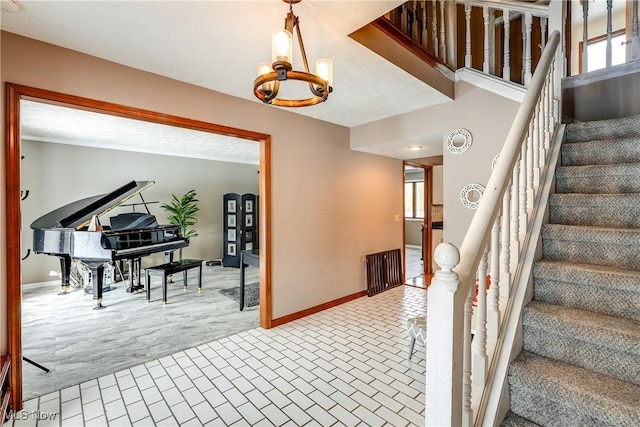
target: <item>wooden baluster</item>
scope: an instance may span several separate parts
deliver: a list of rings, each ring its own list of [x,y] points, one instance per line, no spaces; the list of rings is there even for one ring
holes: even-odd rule
[[[465,3],[465,20],[466,24],[465,39],[465,67],[470,68],[472,67],[471,44],[471,13],[472,7],[470,3]]]
[[[606,68],[611,67],[612,63],[612,4],[613,0],[606,0],[607,12],[607,32],[606,37],[607,35],[606,50]]]
[[[402,4],[401,21],[401,29],[403,33],[407,34],[408,28],[408,7],[407,3]]]
[[[631,59],[633,60],[640,59],[640,35],[638,9],[638,0],[633,0],[632,23],[632,36]]]
[[[511,194],[511,188],[513,181],[507,186],[503,199],[502,216],[501,239],[500,268],[500,291],[499,293],[501,297],[508,297],[510,293],[511,279],[511,265],[510,244],[511,204],[510,198]]]
[[[440,3],[440,57],[443,63],[447,63],[446,43],[445,8],[445,1],[443,0]]]
[[[487,274],[487,249],[485,246],[478,268],[478,272],[476,300],[476,330],[472,344],[472,381],[474,388],[483,389],[487,376],[487,353],[486,348],[487,314],[487,292],[486,288]]]
[[[437,0],[433,0],[432,15],[432,39],[434,54],[435,57],[439,57],[438,52],[439,52],[438,45],[438,35],[437,12]]]
[[[514,267],[511,273],[515,273],[515,266],[517,266],[519,254],[519,229],[520,231],[519,222],[519,205],[520,201],[519,194],[520,176],[519,178],[520,162],[520,158],[518,158],[514,166],[512,173],[512,177],[511,192],[512,190],[510,211],[511,215],[511,243],[510,247],[511,253],[511,265]]]
[[[532,76],[532,49],[531,51],[532,40],[531,36],[532,30],[532,14],[529,12],[525,12],[524,17],[524,27],[523,25],[524,33],[524,65],[523,69],[524,75],[524,86],[527,87],[529,86]]]
[[[527,184],[526,161],[526,143],[522,144],[520,157],[519,172],[519,219],[518,217],[519,225],[519,236],[524,236],[526,232],[527,220]],[[528,135],[524,137],[527,139]]]
[[[503,46],[503,79],[507,81],[511,81],[510,72],[510,13],[509,9],[503,9],[503,37],[504,41]]]
[[[498,213],[492,228],[490,246],[490,287],[488,292],[487,311],[487,336],[493,338],[497,338],[500,324],[499,299],[499,294],[501,278],[500,273],[500,237],[502,218],[502,211]]]
[[[587,50],[588,42],[588,17],[589,1],[582,0],[583,18],[583,41],[582,64],[582,72],[584,73],[588,72],[588,48]]]
[[[490,70],[489,65],[489,50],[490,52],[489,39],[490,32],[489,25],[489,19],[490,15],[488,6],[483,6],[484,33],[484,43],[483,48],[484,46],[483,55],[483,73],[489,74]]]
[[[471,347],[471,323],[473,311],[472,310],[472,300],[474,293],[473,287],[471,288],[465,301],[464,312],[464,323],[463,376],[463,411],[462,426],[473,426],[473,411],[471,407],[472,402],[471,361],[471,356],[472,352]]]
[[[429,51],[428,46],[428,35],[427,24],[428,20],[427,9],[427,1],[422,1],[422,28],[420,38],[421,36],[421,44],[426,51]]]

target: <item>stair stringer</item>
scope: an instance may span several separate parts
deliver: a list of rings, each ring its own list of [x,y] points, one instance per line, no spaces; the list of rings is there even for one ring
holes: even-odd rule
[[[509,410],[510,404],[510,399],[507,375],[509,366],[522,349],[523,335],[522,331],[521,316],[523,308],[532,298],[533,288],[533,279],[532,274],[534,262],[542,257],[541,244],[541,231],[543,223],[548,222],[548,204],[549,196],[555,184],[555,172],[560,156],[560,149],[565,136],[565,125],[560,123],[552,140],[551,148],[541,179],[541,188],[531,211],[532,215],[524,240],[521,254],[511,287],[510,298],[506,305],[498,338],[488,374],[487,385],[479,405],[474,425],[498,427]]]

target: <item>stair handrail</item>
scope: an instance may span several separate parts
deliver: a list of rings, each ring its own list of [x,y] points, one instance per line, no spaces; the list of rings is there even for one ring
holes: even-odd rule
[[[479,404],[488,388],[488,369],[496,343],[487,344],[487,336],[496,340],[502,327],[498,297],[511,292],[518,264],[522,255],[520,251],[526,236],[530,215],[540,183],[540,171],[544,169],[558,123],[560,94],[554,81],[555,63],[561,38],[559,31],[553,31],[548,40],[523,101],[514,119],[495,167],[459,251],[452,244],[444,243],[437,247],[434,257],[440,268],[436,273],[428,290],[426,361],[426,425],[460,425],[469,426],[480,422],[478,410]],[[477,291],[476,326],[471,346],[471,308],[475,288]],[[477,276],[481,285],[488,279],[490,274],[491,285],[488,299],[485,286],[474,286]]]

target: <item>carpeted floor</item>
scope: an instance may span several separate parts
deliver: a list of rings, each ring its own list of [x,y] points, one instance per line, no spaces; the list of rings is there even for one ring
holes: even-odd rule
[[[254,307],[259,305],[259,284],[260,283],[256,282],[245,284],[245,297],[244,299],[245,307]],[[230,288],[218,290],[221,294],[233,300],[234,301],[239,302],[240,298],[240,286]]]
[[[23,366],[25,400],[114,372],[188,348],[257,327],[259,323],[259,306],[248,306],[241,312],[236,301],[222,295],[219,290],[237,286],[239,282],[239,268],[203,265],[203,290],[199,293],[195,281],[196,270],[189,271],[187,290],[183,289],[181,274],[174,276],[174,283],[168,286],[168,304],[163,306],[160,286],[152,286],[151,303],[145,303],[145,292],[132,294],[125,292],[126,285],[122,282],[117,283],[104,296],[105,309],[94,312],[92,298],[81,289],[75,289],[67,295],[57,295],[59,286],[26,286],[23,290],[22,320],[23,324],[23,355],[51,370],[47,373],[24,361]],[[259,268],[246,267],[246,283],[258,282]]]

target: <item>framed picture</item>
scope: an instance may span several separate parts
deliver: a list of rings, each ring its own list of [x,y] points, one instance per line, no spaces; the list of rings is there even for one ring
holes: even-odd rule
[[[228,200],[227,203],[227,211],[231,213],[234,212],[236,212],[236,200]]]
[[[228,241],[235,241],[236,239],[236,229],[228,229],[228,233],[227,238]]]
[[[233,256],[237,255],[236,254],[236,244],[234,243],[229,243],[227,249],[228,255]]]
[[[253,225],[253,216],[251,215],[247,215],[245,218],[245,226],[248,227],[252,227]]]
[[[251,200],[246,200],[245,203],[245,209],[246,213],[252,213],[253,211],[253,201]]]
[[[228,215],[227,220],[227,225],[230,227],[236,227],[236,215],[234,214],[232,215]]]

